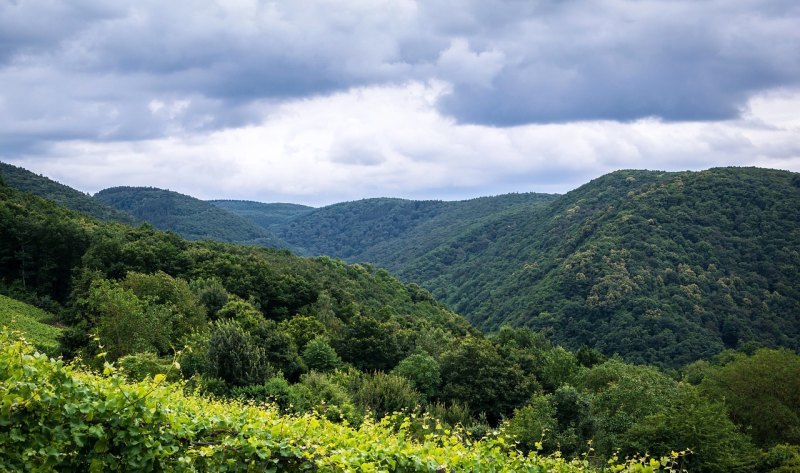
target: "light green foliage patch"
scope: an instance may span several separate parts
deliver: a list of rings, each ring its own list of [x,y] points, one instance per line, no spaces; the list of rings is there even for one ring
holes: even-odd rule
[[[58,348],[58,338],[63,330],[47,323],[54,316],[37,308],[2,295],[0,295],[0,327],[6,326],[10,329],[22,332],[29,341],[39,349],[48,354],[54,354]]]
[[[315,415],[281,416],[276,410],[233,402],[220,402],[183,394],[179,386],[165,384],[163,375],[138,383],[128,383],[108,364],[103,376],[85,373],[74,367],[36,353],[28,345],[3,332],[0,336],[0,471],[303,471],[362,472],[393,471],[416,472],[460,471],[503,472],[573,472],[592,471],[585,461],[521,454],[500,435],[476,441],[468,440],[458,432],[435,427],[419,442],[407,434],[412,421],[394,417],[376,423],[365,421],[358,429],[324,420]],[[657,471],[667,460],[646,459],[632,464],[616,466],[613,471]]]

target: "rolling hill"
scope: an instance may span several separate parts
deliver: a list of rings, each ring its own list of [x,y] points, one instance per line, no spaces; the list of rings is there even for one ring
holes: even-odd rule
[[[240,216],[261,227],[267,230],[271,230],[273,226],[284,224],[295,218],[310,212],[315,208],[297,204],[281,203],[263,203],[250,201],[234,200],[211,200],[209,202],[222,209]]]
[[[52,180],[44,176],[38,175],[23,168],[0,162],[0,177],[9,187],[25,192],[29,192],[40,197],[50,200],[70,209],[87,214],[102,221],[130,224],[140,223],[132,215],[114,208],[90,196],[72,188]]]
[[[97,192],[95,198],[112,207],[130,214],[143,221],[149,222],[158,229],[172,231],[188,239],[196,240],[207,239],[271,247],[286,247],[284,243],[266,230],[232,213],[226,211],[210,203],[172,191],[148,187],[114,187]]]
[[[409,260],[427,249],[449,240],[480,223],[516,209],[544,204],[555,199],[555,195],[527,193],[523,194],[512,194],[461,201],[419,201],[389,198],[376,198],[336,204],[305,212],[280,222],[272,224],[268,227],[300,253],[308,255],[330,255],[353,262],[367,261],[392,270],[398,270]]]

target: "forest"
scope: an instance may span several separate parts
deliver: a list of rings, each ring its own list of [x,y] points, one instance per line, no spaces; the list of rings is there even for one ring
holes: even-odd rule
[[[527,323],[507,316],[502,305],[477,328],[419,284],[402,281],[375,264],[346,262],[329,256],[300,257],[285,249],[190,239],[143,224],[133,226],[74,211],[0,181],[0,319],[2,326],[0,366],[0,469],[80,472],[91,469],[215,471],[228,464],[232,470],[299,471],[653,471],[657,470],[790,472],[800,468],[800,361],[797,351],[797,239],[797,175],[756,170],[715,170],[709,192],[741,193],[740,201],[687,199],[686,194],[704,191],[687,176],[629,171],[610,175],[564,198],[512,195],[502,211],[458,225],[465,238],[505,225],[490,241],[457,239],[451,268],[469,268],[492,255],[524,251],[510,242],[516,234],[543,235],[531,268],[511,287],[535,292],[538,301],[549,301],[568,284],[573,297]],[[708,219],[726,217],[722,223],[693,222],[679,209],[690,202]],[[678,335],[658,339],[630,331],[645,324],[658,335],[668,328]],[[578,322],[600,317],[609,320],[597,336]],[[489,283],[476,283],[463,304],[474,304]],[[501,300],[512,289],[497,286],[486,304]],[[647,262],[676,269],[647,275]],[[430,265],[442,265],[445,251],[433,249]],[[554,329],[567,316],[575,336]],[[524,214],[530,227],[512,229]],[[710,333],[721,338],[716,345],[701,337]],[[717,178],[736,181],[736,186],[715,184]],[[697,263],[713,252],[714,263]]]

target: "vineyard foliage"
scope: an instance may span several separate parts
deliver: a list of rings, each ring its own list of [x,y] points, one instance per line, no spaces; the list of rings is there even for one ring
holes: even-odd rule
[[[51,355],[57,353],[62,329],[50,324],[55,316],[40,309],[0,294],[0,327],[4,327],[24,333],[27,340],[33,344],[38,350]]]
[[[103,375],[93,374],[40,354],[5,331],[0,338],[0,469],[7,471],[293,471],[369,472],[388,471],[417,472],[465,471],[498,472],[578,472],[593,471],[585,461],[520,453],[500,432],[474,442],[457,430],[423,426],[419,418],[394,414],[376,423],[366,422],[357,428],[331,422],[312,413],[296,416],[280,415],[275,408],[232,401],[225,402],[184,394],[180,385],[166,384],[162,375],[137,383],[129,383],[108,363]],[[611,465],[611,471],[654,472],[664,465],[675,465],[677,454],[663,459],[642,459],[623,465]]]

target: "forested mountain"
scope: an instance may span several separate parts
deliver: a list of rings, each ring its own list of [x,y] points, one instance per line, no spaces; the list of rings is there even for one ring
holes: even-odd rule
[[[557,342],[575,348],[585,343],[608,354],[619,353],[629,360],[675,366],[749,342],[800,349],[800,213],[800,174],[763,169],[721,168],[698,172],[621,171],[603,176],[559,198],[550,205],[529,209],[483,225],[416,258],[396,271],[405,279],[420,282],[483,330],[492,330],[504,323],[548,331]]]
[[[313,211],[315,208],[297,204],[283,203],[263,203],[250,201],[234,200],[211,200],[209,202],[225,210],[240,216],[264,229],[272,231],[272,227],[281,225],[286,223],[297,217]]]
[[[529,193],[525,194],[512,194],[461,201],[418,201],[388,198],[376,198],[336,204],[311,211],[283,223],[271,226],[278,236],[302,253],[310,255],[330,255],[350,261],[367,261],[394,270],[402,266],[400,262],[412,258],[421,251],[451,239],[477,224],[517,208],[539,205],[554,200],[554,195]]]
[[[81,212],[103,221],[112,221],[134,225],[137,221],[132,215],[114,208],[88,195],[43,176],[38,175],[20,167],[0,162],[0,178],[9,186],[15,189],[30,193],[55,202],[70,209]]]
[[[205,239],[273,247],[286,247],[285,243],[266,230],[232,213],[226,211],[210,203],[172,191],[148,187],[113,187],[99,192],[93,197],[112,207],[126,212],[163,230],[173,231],[188,239]]]
[[[0,328],[0,436],[0,470],[175,469],[262,468],[383,471],[483,471],[489,461],[501,471],[636,471],[771,472],[794,471],[800,464],[800,402],[795,394],[800,387],[800,356],[788,350],[758,350],[749,345],[668,373],[651,366],[635,366],[585,347],[573,353],[548,341],[544,333],[504,326],[496,334],[483,335],[418,285],[403,283],[384,270],[323,257],[303,258],[282,250],[209,241],[189,241],[146,225],[138,227],[104,223],[0,183],[0,292],[51,311],[61,330],[45,330],[50,315],[1,297],[4,321],[75,364],[34,354],[17,335]],[[638,193],[675,185],[675,177],[636,173],[621,176],[649,182]],[[629,458],[637,465],[611,466],[617,458]],[[782,193],[781,176],[765,175]],[[604,189],[623,185],[606,176]],[[747,178],[737,188],[747,193]],[[520,218],[515,210],[503,218]],[[643,451],[657,458],[636,456]]]

